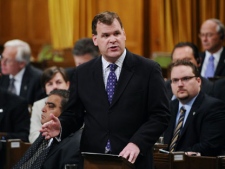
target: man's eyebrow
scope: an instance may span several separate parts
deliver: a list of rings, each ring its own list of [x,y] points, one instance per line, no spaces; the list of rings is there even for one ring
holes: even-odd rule
[[[45,102],[45,104],[49,104],[48,105],[56,107],[56,105],[54,103],[50,102]]]

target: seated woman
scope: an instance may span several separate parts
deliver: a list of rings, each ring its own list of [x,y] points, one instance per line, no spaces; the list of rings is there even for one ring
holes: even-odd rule
[[[47,95],[53,90],[56,89],[63,89],[68,90],[69,88],[70,83],[66,73],[64,69],[59,67],[54,66],[49,68],[48,68],[45,70],[44,71],[41,78],[42,87],[43,87]],[[29,139],[30,143],[32,143],[36,140],[40,133],[39,130],[40,130],[42,126],[41,121],[41,117],[42,109],[45,104],[46,98],[45,98],[38,101],[34,102],[32,109],[31,119],[30,126],[30,130]]]

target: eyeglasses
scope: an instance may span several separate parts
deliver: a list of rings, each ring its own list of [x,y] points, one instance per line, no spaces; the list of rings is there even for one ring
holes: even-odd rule
[[[197,36],[199,36],[199,38],[205,38],[203,37],[209,38],[213,37],[215,34],[219,34],[217,33],[201,33]]]
[[[3,55],[0,55],[0,61],[5,64],[9,64],[15,61],[16,60],[12,59],[4,58]]]
[[[171,79],[171,83],[176,84],[178,84],[179,81],[181,80],[181,81],[184,85],[186,83],[193,78],[197,76],[184,76],[186,77],[179,78],[175,78]]]

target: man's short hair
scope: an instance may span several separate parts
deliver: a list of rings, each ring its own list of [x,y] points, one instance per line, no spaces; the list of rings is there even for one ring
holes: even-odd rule
[[[198,47],[194,44],[190,42],[181,42],[177,43],[174,47],[171,55],[172,60],[173,58],[173,54],[175,50],[176,49],[182,47],[190,47],[192,49],[193,55],[195,59],[197,62],[197,64],[200,64],[201,59],[199,53]]]
[[[113,23],[114,19],[117,19],[122,29],[123,27],[122,22],[120,18],[117,13],[106,11],[101,13],[100,13],[95,16],[92,21],[92,34],[97,35],[97,31],[96,30],[98,22],[100,22],[107,25],[111,25]]]
[[[200,74],[198,69],[197,66],[196,66],[191,62],[187,60],[178,60],[174,62],[173,62],[169,65],[170,73],[171,71],[174,67],[181,66],[187,66],[192,68],[192,72],[194,73],[195,77],[200,77]]]
[[[80,56],[87,54],[89,54],[94,58],[98,56],[99,56],[99,51],[98,47],[94,45],[93,40],[90,38],[83,38],[79,40],[75,43],[73,50],[73,55],[75,55],[79,57]]]
[[[49,94],[49,96],[54,95],[56,95],[62,98],[61,103],[61,111],[64,111],[67,103],[69,99],[69,94],[71,93],[67,90],[63,89],[54,89],[56,90],[52,90]]]
[[[212,19],[207,19],[211,21],[212,21],[217,24],[217,31],[219,35],[220,33],[220,39],[223,40],[224,40],[225,36],[225,27],[223,23],[218,19],[214,18],[210,18]]]
[[[11,40],[6,42],[4,45],[4,47],[16,47],[17,49],[17,51],[15,59],[19,62],[25,62],[26,64],[26,65],[30,63],[31,51],[29,44],[21,40],[17,39],[13,40]]]

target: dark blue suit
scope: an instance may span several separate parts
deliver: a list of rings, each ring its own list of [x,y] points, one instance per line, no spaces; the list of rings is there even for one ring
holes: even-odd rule
[[[177,146],[174,151],[187,151],[200,152],[202,156],[217,156],[222,154],[224,149],[225,137],[225,131],[224,127],[225,121],[225,104],[221,101],[207,95],[202,92],[200,92],[193,104],[189,114],[182,130],[182,132],[178,140]],[[171,119],[168,128],[164,134],[164,143],[170,145],[172,139],[175,126],[175,123],[179,105],[178,99],[171,101]]]
[[[85,123],[81,141],[81,151],[100,153],[104,153],[107,140],[110,139],[112,151],[112,154],[119,154],[128,143],[131,142],[137,145],[140,149],[140,154],[135,164],[138,169],[151,169],[153,165],[152,154],[152,148],[159,137],[167,127],[169,120],[169,103],[166,94],[166,90],[160,67],[156,62],[134,54],[127,51],[118,82],[115,91],[111,105],[109,104],[103,78],[102,62],[101,57],[92,60],[77,67],[71,85],[71,93],[68,107],[65,112],[63,112],[60,118],[62,126],[62,134],[66,135],[72,131],[78,129],[83,123],[83,118]]]
[[[8,134],[5,137],[5,139],[20,139],[25,142],[28,142],[29,129],[30,125],[30,118],[27,106],[27,102],[22,98],[16,95],[10,93],[1,88],[1,85],[0,88],[0,132],[4,132]]]
[[[28,104],[32,105],[35,101],[39,100],[45,96],[44,91],[41,86],[41,79],[42,71],[36,68],[31,65],[27,65],[22,79],[22,82],[19,95],[27,100]],[[0,86],[6,90],[8,89],[9,83],[10,82],[9,75],[2,75],[0,78]]]
[[[225,77],[225,49],[223,46],[223,50],[222,52],[217,66],[215,72],[214,77],[221,77],[221,76]],[[205,55],[206,55],[204,51],[203,53],[200,54],[201,58],[201,67],[200,65],[199,70],[201,73],[203,62],[204,64]]]

